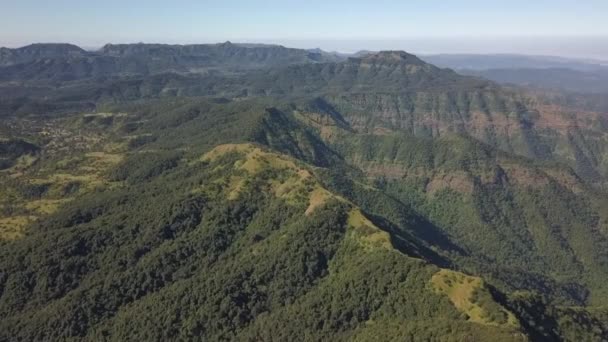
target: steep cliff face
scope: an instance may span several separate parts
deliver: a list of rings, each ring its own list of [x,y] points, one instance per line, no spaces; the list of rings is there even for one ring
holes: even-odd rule
[[[539,104],[532,98],[527,98],[497,89],[453,92],[416,92],[408,94],[345,94],[325,97],[333,108],[342,114],[345,120],[356,130],[369,133],[386,131],[401,132],[421,137],[433,138],[455,133],[468,135],[507,152],[536,159],[559,161],[570,165],[580,176],[601,186],[605,182],[608,175],[608,136],[605,129],[608,118],[608,114],[570,109],[563,107]]]
[[[355,130],[368,133],[388,131],[402,132],[422,137],[437,137],[455,133],[468,135],[510,153],[543,160],[555,160],[566,163],[575,169],[577,173],[586,179],[602,185],[608,175],[608,156],[606,144],[608,121],[608,113],[588,111],[561,105],[552,105],[537,95],[499,86],[490,82],[458,75],[450,70],[438,68],[423,62],[416,57],[403,52],[384,52],[361,58],[351,58],[347,63],[294,66],[283,70],[271,77],[276,82],[266,88],[262,82],[252,84],[252,92],[278,94],[290,91],[319,95],[330,110],[338,113]]]

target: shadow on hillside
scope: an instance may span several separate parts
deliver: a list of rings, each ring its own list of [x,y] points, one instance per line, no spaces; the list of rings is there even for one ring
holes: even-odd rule
[[[401,252],[410,256],[424,259],[441,267],[448,268],[453,266],[452,262],[447,258],[436,251],[439,250],[462,255],[468,255],[463,249],[452,243],[442,231],[436,226],[420,217],[416,217],[416,222],[414,234],[394,224],[380,216],[366,213],[378,227],[390,233],[393,245]]]
[[[469,254],[459,246],[453,243],[440,227],[437,226],[425,218],[417,214],[414,218],[413,224],[411,224],[413,232],[412,232],[415,236],[423,241],[428,245],[433,246],[451,253],[456,253],[465,256]]]

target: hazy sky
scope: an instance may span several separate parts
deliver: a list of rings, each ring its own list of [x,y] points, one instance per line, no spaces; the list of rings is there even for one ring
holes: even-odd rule
[[[419,53],[454,52],[513,52],[608,58],[608,0],[447,0],[393,1],[385,0],[363,1],[320,0],[297,1],[281,0],[256,1],[132,0],[38,0],[0,0],[0,46],[19,46],[35,42],[71,42],[87,47],[99,46],[109,42],[205,43],[222,41],[279,43],[296,47],[319,47],[332,50],[351,51],[362,49],[403,49]]]

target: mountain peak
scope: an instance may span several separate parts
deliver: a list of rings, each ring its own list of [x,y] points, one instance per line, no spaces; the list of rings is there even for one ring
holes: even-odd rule
[[[76,45],[68,43],[36,43],[28,45],[18,48],[18,50],[40,50],[45,49],[52,50],[56,50],[85,51]]]
[[[409,64],[422,65],[426,63],[421,60],[417,57],[404,51],[382,51],[375,53],[370,54],[363,57],[359,58],[363,63],[374,64],[386,64],[405,63]]]
[[[66,58],[76,56],[83,56],[87,54],[87,52],[76,45],[64,43],[36,43],[14,49],[4,48],[0,51],[0,66],[5,66],[29,62],[35,60],[49,58]]]

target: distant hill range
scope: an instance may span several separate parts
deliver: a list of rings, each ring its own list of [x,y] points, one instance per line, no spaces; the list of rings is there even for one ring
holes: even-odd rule
[[[599,94],[608,92],[608,61],[588,59],[580,59],[551,56],[543,56],[508,54],[436,54],[434,55],[419,55],[420,58],[427,62],[442,68],[450,68],[462,74],[480,77],[501,83],[536,88],[579,93]],[[376,53],[375,51],[362,50],[348,56],[359,57]]]
[[[608,93],[608,62],[596,60],[587,60],[548,56],[532,56],[501,54],[495,55],[452,55],[446,54],[438,55],[421,56],[424,60],[437,66],[451,68],[461,73],[481,77],[501,83],[556,90],[561,90],[582,93]]]
[[[218,44],[176,45],[156,44],[108,44],[96,51],[86,51],[72,44],[35,44],[16,49],[0,48],[0,80],[14,80],[25,81],[30,80],[59,82],[87,78],[132,75],[147,75],[166,72],[191,73],[204,73],[219,69],[226,70],[239,70],[305,63],[318,63],[334,61],[338,58],[329,54],[289,48],[277,45],[237,44],[227,42]]]
[[[492,69],[553,69],[557,68],[584,71],[604,70],[608,69],[608,61],[590,60],[569,58],[552,56],[538,56],[528,55],[506,54],[438,54],[436,55],[421,55],[421,58],[428,62],[441,67],[448,67],[454,69],[485,70]]]
[[[308,50],[288,48],[279,45],[257,44],[237,44],[226,42],[215,44],[173,45],[163,44],[108,44],[95,51],[88,51],[71,44],[34,44],[14,49],[0,48],[0,81],[39,82],[58,83],[93,78],[154,75],[163,73],[200,74],[237,73],[255,69],[265,69],[291,65],[318,64],[346,61],[350,58],[361,58],[377,52],[364,50],[351,54],[325,51],[317,48]],[[580,93],[608,93],[608,61],[574,59],[550,56],[532,56],[508,54],[478,55],[472,54],[421,55],[421,59],[440,68],[450,68],[462,74],[475,76],[506,84]]]

